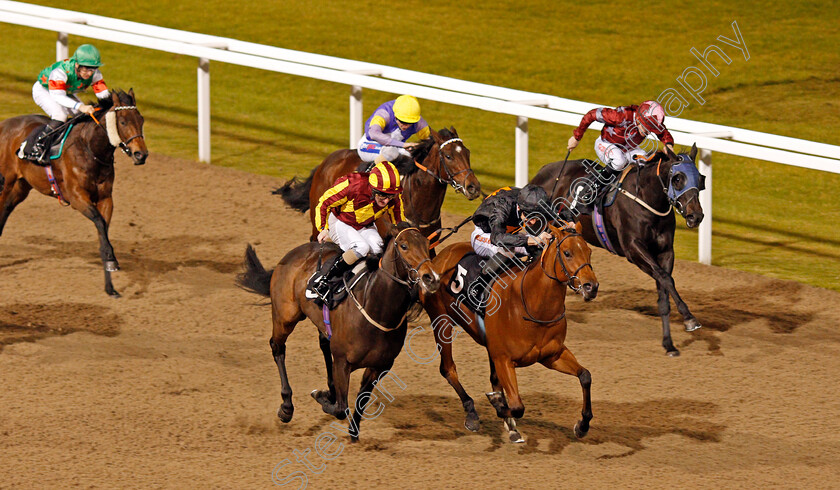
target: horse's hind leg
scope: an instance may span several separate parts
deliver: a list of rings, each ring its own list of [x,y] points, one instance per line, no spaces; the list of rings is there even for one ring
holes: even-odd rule
[[[277,366],[281,381],[282,386],[281,391],[283,402],[278,410],[277,415],[283,423],[288,423],[293,417],[294,409],[292,398],[292,390],[288,378],[285,364],[286,340],[302,317],[299,311],[296,315],[291,312],[285,312],[291,314],[285,315],[281,308],[280,312],[273,306],[272,310],[273,332],[269,343],[271,348],[273,357]]]
[[[0,236],[8,218],[17,205],[21,203],[28,195],[32,187],[25,180],[17,180],[15,181],[4,181],[4,185],[2,191],[0,191]]]
[[[452,353],[452,324],[446,321],[444,325],[434,333],[441,357],[440,368],[441,375],[445,378],[457,393],[462,403],[466,416],[464,426],[469,430],[474,432],[479,430],[480,426],[479,417],[475,409],[474,401],[466,392],[459,380]]]
[[[588,432],[589,428],[589,424],[593,416],[591,405],[591,396],[590,392],[591,384],[591,376],[589,371],[580,365],[569,349],[564,346],[560,354],[550,359],[547,359],[541,362],[547,367],[563,373],[575,376],[579,379],[582,389],[583,398],[582,419],[576,423],[574,429],[575,435],[579,438],[584,437]]]

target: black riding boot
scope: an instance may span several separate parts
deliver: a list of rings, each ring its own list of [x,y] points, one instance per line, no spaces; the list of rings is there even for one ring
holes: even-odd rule
[[[329,282],[331,278],[339,277],[352,268],[352,265],[347,263],[342,256],[337,256],[335,261],[330,267],[328,271],[322,275],[315,285],[313,289],[320,297],[324,298],[329,291]]]
[[[596,198],[601,195],[608,186],[615,181],[620,172],[615,170],[610,165],[606,165],[601,168],[597,177],[593,179],[596,189],[595,194]]]
[[[49,150],[51,146],[58,128],[64,124],[62,121],[51,119],[46,125],[42,127],[40,134],[36,137],[32,148],[29,152],[29,159],[42,164],[48,163],[49,154]]]

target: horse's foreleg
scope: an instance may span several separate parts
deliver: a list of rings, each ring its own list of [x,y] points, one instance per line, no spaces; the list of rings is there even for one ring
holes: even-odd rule
[[[435,337],[440,353],[441,358],[440,367],[440,373],[449,383],[457,393],[462,403],[466,416],[464,426],[469,430],[474,432],[479,430],[480,426],[479,417],[475,409],[474,401],[466,392],[459,380],[452,354],[452,324],[446,321],[445,325],[435,332]]]
[[[319,333],[319,345],[324,358],[326,369],[330,403],[335,403],[336,399],[336,394],[333,376],[333,368],[332,355],[330,345],[330,340],[324,335]]]
[[[358,440],[360,431],[360,425],[362,418],[375,418],[380,414],[381,408],[376,412],[372,414],[366,413],[366,409],[373,398],[373,391],[377,380],[382,372],[390,370],[390,365],[385,368],[380,369],[370,368],[366,369],[362,379],[360,389],[355,402],[355,409],[349,425],[349,432],[354,443]]]
[[[581,385],[583,397],[583,406],[581,414],[582,418],[575,425],[574,430],[575,434],[578,438],[582,438],[588,433],[590,421],[593,417],[591,405],[591,377],[590,372],[579,364],[575,357],[568,348],[564,347],[560,354],[552,358],[541,362],[547,367],[566,374],[572,375],[578,378]]]
[[[333,378],[335,385],[335,403],[329,399],[329,393],[322,391],[313,391],[311,395],[322,407],[323,411],[328,414],[335,416],[338,420],[344,420],[348,414],[348,401],[349,383],[351,367],[345,358],[341,357],[337,358],[333,357]]]
[[[676,290],[674,281],[669,271],[662,267],[647,251],[644,247],[637,243],[633,243],[627,250],[627,258],[644,272],[656,280],[658,295],[658,310],[662,323],[663,337],[662,344],[668,355],[673,356],[679,355],[679,351],[674,347],[671,339],[669,318],[670,312],[669,296],[674,298],[677,308],[686,320],[686,330],[690,331],[700,326],[678,294]],[[670,254],[671,269],[673,264],[673,250]],[[667,266],[668,260],[667,252],[663,260]],[[696,325],[691,329],[688,325]]]
[[[110,223],[113,209],[113,199],[109,196],[102,199],[96,203],[96,207],[105,222],[105,238],[110,247],[110,241],[108,240],[107,231],[110,227]],[[110,268],[108,263],[104,263],[104,270],[105,290],[107,294],[114,297],[118,297],[121,295],[114,289],[111,276],[111,271],[120,269],[114,257],[114,263]],[[111,249],[111,254],[114,255],[113,249]]]
[[[504,420],[504,426],[508,433],[511,442],[516,443],[524,442],[524,439],[516,426],[515,419],[520,418],[524,415],[525,408],[519,395],[517,381],[513,364],[510,359],[504,358],[493,358],[491,354],[491,361],[494,366],[499,385],[502,389],[508,401],[504,411],[508,413],[499,413],[497,407],[497,412]]]
[[[701,328],[701,324],[691,313],[687,305],[681,298],[676,290],[675,284],[672,277],[674,262],[674,251],[671,249],[657,256],[657,262],[663,270],[667,273],[667,277],[670,281],[673,290],[669,292],[673,298],[679,313],[683,316],[685,329],[687,331],[692,331]]]
[[[1,192],[0,190],[0,236],[8,218],[16,206],[22,202],[28,195],[32,187],[25,180],[9,181],[5,181]]]

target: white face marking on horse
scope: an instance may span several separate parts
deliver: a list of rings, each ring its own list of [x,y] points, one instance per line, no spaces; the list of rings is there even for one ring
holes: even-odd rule
[[[462,153],[462,148],[460,145],[456,147],[456,151],[460,153],[461,151]]]

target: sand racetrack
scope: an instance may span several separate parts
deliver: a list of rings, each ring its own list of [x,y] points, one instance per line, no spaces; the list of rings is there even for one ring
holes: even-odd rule
[[[35,192],[12,214],[0,242],[0,487],[270,487],[276,466],[276,480],[302,470],[311,488],[394,488],[675,486],[679,487],[840,486],[840,293],[679,260],[675,275],[679,290],[705,328],[689,335],[675,316],[674,339],[683,356],[669,359],[661,347],[653,281],[622,259],[594,250],[593,264],[602,286],[597,300],[585,304],[576,296],[568,302],[570,324],[567,344],[593,375],[593,421],[589,436],[578,441],[571,430],[580,413],[581,397],[578,381],[538,366],[517,370],[527,412],[519,425],[527,443],[511,445],[482,393],[489,390],[486,353],[465,335],[455,340],[454,349],[462,383],[475,400],[483,425],[477,434],[464,429],[461,402],[438,372],[437,362],[419,364],[403,351],[392,370],[406,385],[375,419],[363,422],[361,442],[351,445],[307,393],[326,384],[315,328],[303,321],[289,340],[287,358],[296,409],[292,423],[281,424],[275,414],[280,402],[280,382],[269,348],[270,310],[233,284],[247,243],[253,243],[265,266],[273,266],[286,251],[308,239],[308,218],[285,208],[270,192],[279,180],[152,154],[146,166],[135,167],[119,154],[111,235],[122,269],[113,279],[122,299],[105,296],[94,226],[79,214]],[[325,463],[312,447],[325,431],[339,434],[343,452]],[[433,339],[428,332],[417,335],[412,346],[418,358],[433,353]],[[308,448],[312,471],[295,459]],[[299,477],[288,482],[295,489],[303,482]]]

